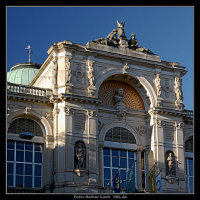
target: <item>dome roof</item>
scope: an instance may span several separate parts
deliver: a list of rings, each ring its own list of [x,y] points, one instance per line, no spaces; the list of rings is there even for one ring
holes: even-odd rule
[[[33,79],[39,70],[39,69],[41,65],[36,63],[20,63],[15,65],[14,65],[7,74],[7,81],[11,83],[26,85],[29,85],[30,83]]]

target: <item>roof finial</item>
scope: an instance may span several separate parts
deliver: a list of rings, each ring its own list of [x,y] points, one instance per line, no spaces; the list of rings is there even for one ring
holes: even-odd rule
[[[27,51],[29,54],[29,65],[31,62],[31,56],[30,58],[31,50],[30,51],[31,47],[32,46],[28,45],[27,48],[24,48],[29,50]]]

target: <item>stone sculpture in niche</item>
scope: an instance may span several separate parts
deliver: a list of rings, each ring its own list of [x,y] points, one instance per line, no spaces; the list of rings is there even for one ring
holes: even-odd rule
[[[170,151],[166,153],[166,175],[169,176],[175,176],[175,157],[173,152]]]
[[[78,142],[75,144],[74,151],[74,161],[75,169],[86,169],[86,148],[84,143],[82,142]]]

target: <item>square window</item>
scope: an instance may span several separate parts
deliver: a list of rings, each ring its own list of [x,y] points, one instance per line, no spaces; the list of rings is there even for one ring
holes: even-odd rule
[[[129,168],[131,168],[132,167],[134,163],[134,159],[130,159],[128,160],[129,164]]]
[[[16,179],[16,187],[23,187],[23,176],[18,176],[17,174]]]
[[[25,164],[25,175],[32,175],[32,164]]]
[[[127,159],[125,158],[120,158],[120,168],[127,168]]]
[[[17,142],[16,145],[16,149],[20,150],[24,150],[24,143],[20,142]]]
[[[134,152],[130,151],[128,153],[128,157],[133,159],[134,157]]]
[[[112,167],[119,167],[119,158],[117,157],[112,157]]]
[[[25,143],[25,150],[29,150],[32,151],[33,149],[33,144],[29,143]]]
[[[7,149],[14,149],[14,142],[7,142]]]
[[[25,162],[32,162],[32,156],[33,158],[32,153],[33,152],[25,151],[25,152]]]
[[[25,174],[24,173],[24,164],[22,163],[16,163],[16,174],[21,175]]]
[[[7,174],[13,174],[13,163],[7,163]]]
[[[104,149],[103,151],[104,155],[106,155],[110,156],[110,149]]]
[[[110,167],[110,157],[108,156],[104,156],[104,166],[109,167]]]
[[[24,151],[16,151],[16,161],[23,162],[24,160]]]
[[[41,187],[41,177],[35,177],[34,180],[34,186],[37,187]]]
[[[10,161],[14,161],[14,150],[7,150],[7,160]]]
[[[35,145],[35,151],[39,151],[42,152],[42,145],[36,144]]]
[[[104,187],[109,187],[111,185],[111,181],[109,180],[104,179]]]
[[[13,186],[13,175],[7,175],[7,186]]]
[[[110,168],[104,168],[104,179],[109,179],[109,181],[111,177]]]
[[[35,165],[35,176],[41,176],[41,165]]]
[[[112,156],[117,156],[118,157],[119,156],[118,151],[119,150],[112,150]]]
[[[126,159],[127,153],[126,151],[122,151],[121,149],[120,153],[120,157],[125,157]]]
[[[42,154],[39,152],[35,152],[35,163],[42,163]]]
[[[25,187],[33,188],[32,187],[32,176],[25,176]]]

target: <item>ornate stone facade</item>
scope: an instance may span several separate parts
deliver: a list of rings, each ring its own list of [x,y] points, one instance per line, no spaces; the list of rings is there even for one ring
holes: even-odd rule
[[[129,41],[124,32],[124,22],[117,22],[117,28],[106,37],[89,42],[85,45],[80,45],[67,41],[55,43],[48,50],[49,56],[43,64],[35,77],[29,85],[20,85],[8,83],[8,111],[7,115],[8,127],[15,120],[23,117],[34,120],[41,127],[42,137],[35,136],[30,141],[10,132],[6,133],[9,142],[15,141],[15,146],[19,142],[38,144],[43,145],[43,150],[35,150],[37,154],[42,153],[42,175],[35,178],[42,180],[39,188],[35,187],[38,183],[33,180],[30,190],[49,193],[112,193],[113,187],[109,183],[112,174],[119,166],[122,174],[129,169],[125,160],[132,162],[136,160],[136,169],[137,174],[135,182],[137,192],[149,191],[148,180],[144,181],[147,174],[154,164],[161,174],[162,193],[188,193],[188,180],[186,174],[185,159],[192,158],[192,153],[185,152],[184,146],[186,141],[193,136],[192,116],[191,112],[184,110],[181,80],[186,72],[185,67],[160,60],[159,56],[154,54],[149,50],[143,47],[138,47],[138,41],[133,33]],[[9,180],[8,185],[9,192],[20,190],[27,191],[25,187],[17,188],[16,183]],[[8,173],[9,177],[15,177],[11,180],[16,180],[16,176]],[[8,163],[15,164],[18,162],[9,160]],[[122,186],[121,190],[126,191]]]

